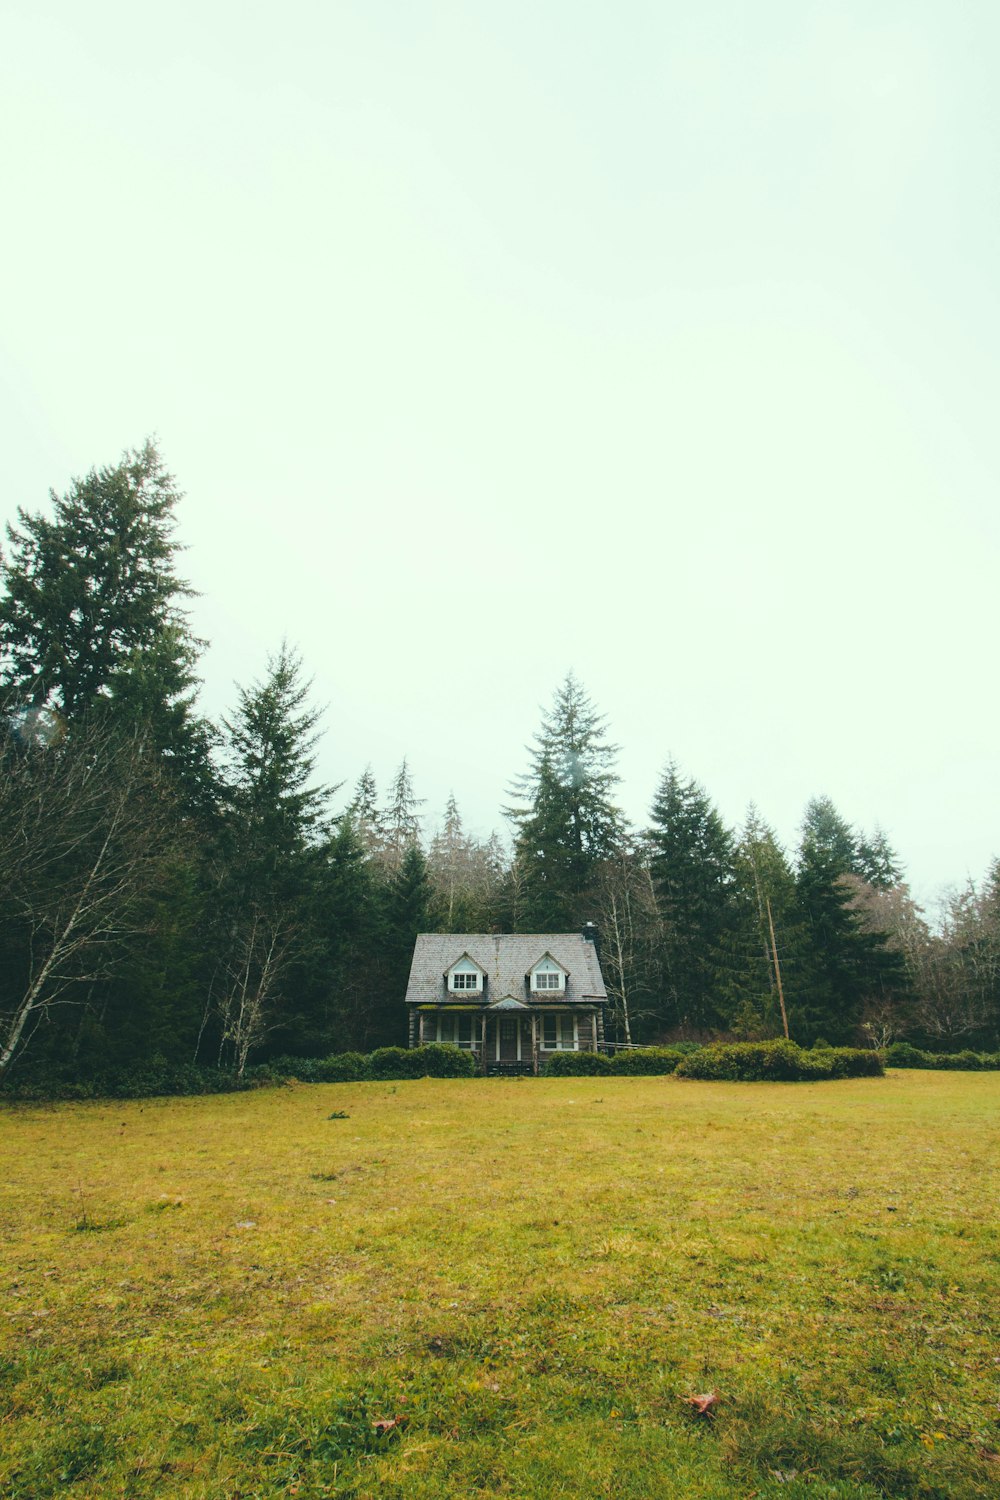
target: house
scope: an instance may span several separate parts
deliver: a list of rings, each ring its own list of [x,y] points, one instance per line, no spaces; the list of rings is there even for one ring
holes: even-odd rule
[[[599,1049],[604,1039],[604,1017],[607,995],[600,968],[596,927],[588,923],[581,932],[549,934],[418,934],[406,993],[410,1048],[440,1041],[475,1052],[483,1072],[538,1073],[541,1064],[555,1052]]]

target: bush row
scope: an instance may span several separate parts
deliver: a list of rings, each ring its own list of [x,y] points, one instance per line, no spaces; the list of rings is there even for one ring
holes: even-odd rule
[[[640,1049],[620,1051],[611,1056],[589,1052],[565,1052],[553,1054],[544,1065],[543,1071],[546,1076],[648,1076],[674,1073],[686,1053],[678,1048],[650,1047]]]
[[[809,1081],[836,1078],[882,1076],[884,1068],[880,1054],[871,1050],[847,1048],[813,1048],[806,1051],[786,1039],[767,1042],[712,1045],[684,1058],[676,1070],[679,1077],[709,1080],[740,1081]]]
[[[241,1081],[220,1070],[157,1060],[140,1067],[112,1072],[83,1081],[24,1075],[4,1083],[4,1096],[25,1100],[115,1098],[210,1094],[267,1086],[291,1078],[314,1083],[473,1077],[478,1071],[474,1055],[451,1045],[432,1044],[416,1049],[385,1047],[368,1054],[349,1052],[323,1058],[281,1057],[249,1069]],[[547,1076],[644,1076],[673,1074],[688,1078],[740,1081],[766,1080],[801,1081],[831,1078],[880,1075],[884,1071],[880,1054],[862,1049],[815,1047],[807,1051],[790,1042],[780,1040],[761,1043],[717,1044],[693,1048],[684,1045],[623,1050],[611,1056],[584,1051],[553,1054],[543,1068]],[[1000,1066],[1000,1058],[965,1052],[948,1057],[924,1053],[898,1042],[885,1055],[890,1066],[936,1068],[994,1068]]]
[[[891,1067],[906,1068],[979,1071],[1000,1069],[1000,1053],[979,1053],[969,1050],[948,1054],[938,1054],[926,1052],[906,1042],[897,1042],[890,1045],[884,1053],[886,1064]]]
[[[268,1065],[248,1069],[242,1081],[221,1069],[155,1060],[127,1068],[109,1070],[84,1079],[38,1071],[17,1073],[4,1081],[0,1096],[22,1101],[75,1100],[205,1095],[240,1091],[264,1086],[281,1081]]]

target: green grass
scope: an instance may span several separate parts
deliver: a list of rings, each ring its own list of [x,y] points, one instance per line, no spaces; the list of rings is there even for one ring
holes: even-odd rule
[[[545,1497],[957,1497],[995,1494],[1000,1477],[998,1075],[892,1072],[886,1079],[788,1085],[705,1084],[672,1078],[433,1081],[310,1086],[198,1099],[6,1109],[1,1114],[0,1494],[4,1499],[288,1496],[436,1500],[474,1496]],[[697,1417],[681,1398],[714,1389],[720,1397],[714,1418]]]

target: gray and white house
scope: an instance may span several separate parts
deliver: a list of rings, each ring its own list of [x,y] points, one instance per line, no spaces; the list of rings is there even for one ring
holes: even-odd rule
[[[441,1041],[476,1053],[482,1072],[538,1073],[541,1064],[555,1052],[599,1049],[603,1043],[607,995],[600,968],[596,929],[589,923],[581,932],[548,934],[418,934],[406,994],[410,1048]]]

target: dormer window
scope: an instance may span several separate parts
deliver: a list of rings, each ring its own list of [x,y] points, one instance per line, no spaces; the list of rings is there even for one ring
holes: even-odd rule
[[[529,982],[531,991],[536,993],[543,992],[549,995],[555,995],[565,992],[567,973],[549,954],[544,954],[531,970]]]
[[[481,994],[485,987],[485,971],[466,953],[445,972],[448,992],[468,995]]]

